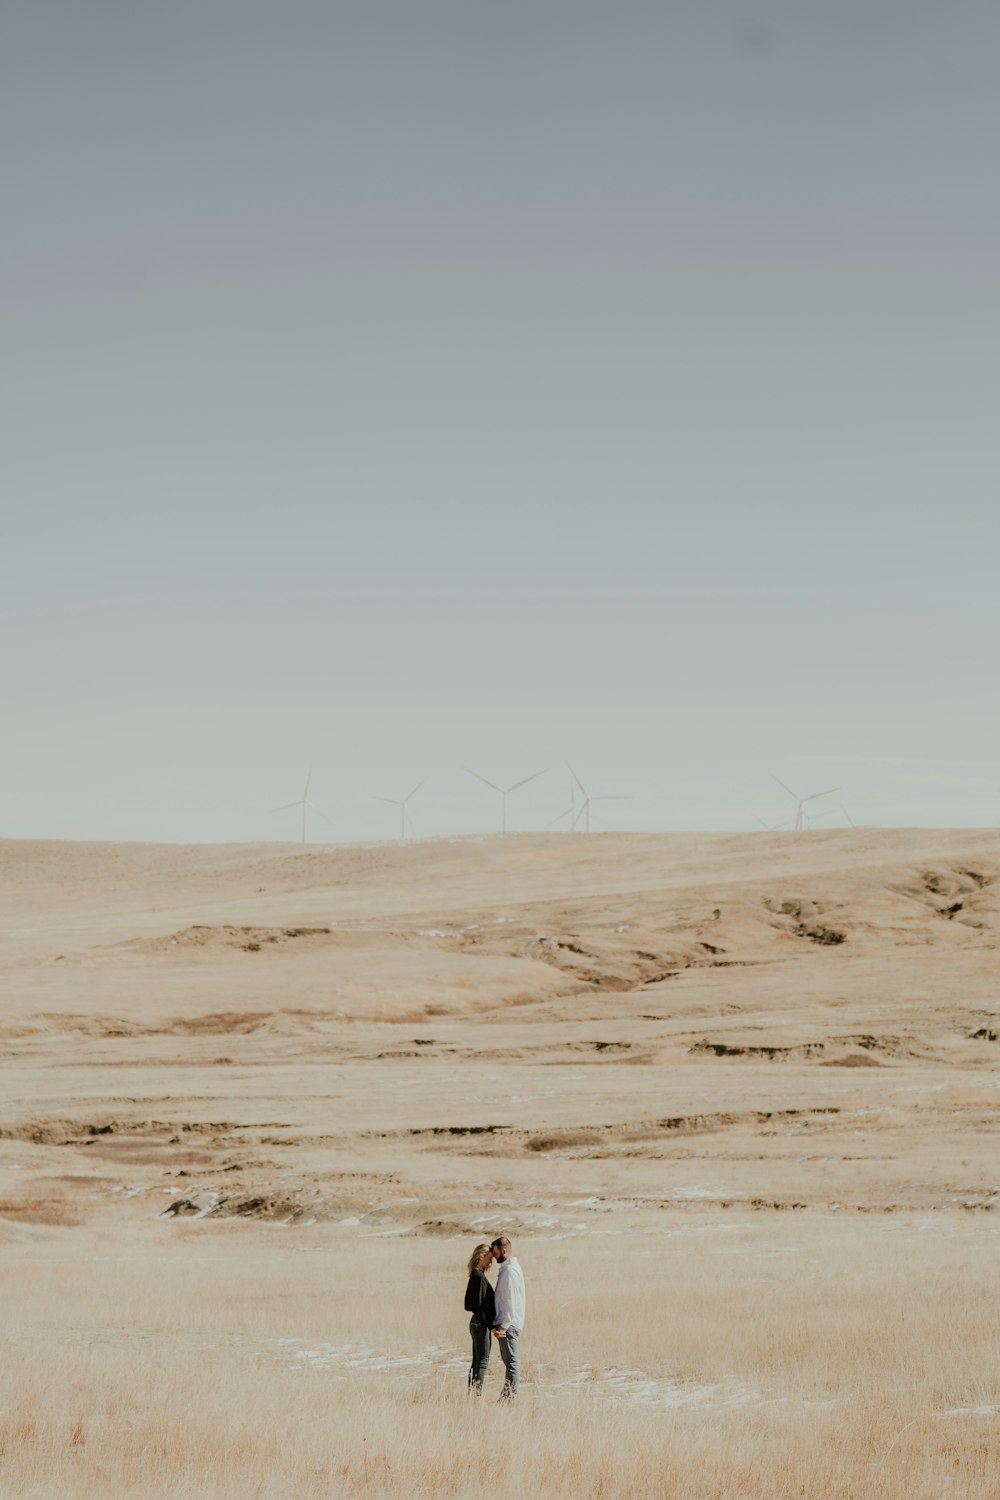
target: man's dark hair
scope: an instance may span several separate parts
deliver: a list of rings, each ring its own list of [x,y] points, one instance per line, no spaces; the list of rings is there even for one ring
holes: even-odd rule
[[[502,1250],[509,1249],[511,1245],[511,1241],[505,1236],[500,1236],[493,1240],[490,1247],[492,1249],[498,1249]]]

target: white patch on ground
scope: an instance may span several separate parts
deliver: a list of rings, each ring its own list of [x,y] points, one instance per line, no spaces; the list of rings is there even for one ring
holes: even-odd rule
[[[270,1347],[312,1368],[332,1371],[335,1378],[343,1380],[355,1374],[375,1374],[402,1373],[409,1379],[425,1378],[436,1370],[466,1370],[469,1363],[464,1357],[436,1346],[429,1346],[418,1352],[394,1354],[388,1350],[378,1351],[369,1346],[349,1343],[339,1344],[321,1343],[304,1347],[304,1341],[296,1339],[276,1339],[267,1341]]]
[[[725,1189],[716,1189],[697,1186],[675,1188],[671,1196],[676,1199],[707,1199],[712,1200],[725,1198],[730,1199],[744,1198],[746,1195],[738,1191]]]
[[[613,1368],[601,1372],[584,1365],[565,1377],[539,1366],[533,1379],[524,1383],[524,1389],[553,1399],[568,1392],[584,1391],[605,1404],[650,1407],[662,1409],[701,1404],[719,1408],[762,1403],[765,1398],[740,1382],[703,1384],[653,1377],[642,1371]],[[299,1367],[329,1372],[335,1380],[344,1380],[363,1375],[387,1376],[408,1380],[424,1380],[436,1373],[463,1376],[468,1368],[468,1359],[462,1354],[433,1345],[414,1352],[380,1351],[363,1344],[308,1343],[297,1338],[267,1340],[268,1351],[292,1360]]]
[[[691,1405],[732,1406],[763,1403],[764,1397],[737,1381],[730,1384],[699,1384],[652,1377],[641,1371],[615,1369],[597,1372],[582,1366],[567,1383],[574,1387],[593,1388],[594,1395],[613,1404],[637,1406],[678,1407]]]
[[[607,1220],[597,1223],[542,1214],[520,1212],[516,1210],[504,1216],[509,1228],[529,1234],[540,1240],[559,1240],[569,1237],[603,1238],[624,1236],[633,1232],[627,1224],[608,1224]],[[732,1231],[741,1232],[746,1226],[737,1222],[713,1221],[706,1223],[690,1223],[649,1227],[643,1232],[661,1237],[676,1237],[682,1235]],[[623,1205],[619,1200],[609,1200],[601,1204],[582,1203],[575,1206],[588,1208],[593,1212],[617,1215],[623,1206],[634,1207],[634,1204]],[[496,1218],[496,1211],[490,1215],[470,1217],[466,1221],[473,1231],[478,1232],[493,1228]]]

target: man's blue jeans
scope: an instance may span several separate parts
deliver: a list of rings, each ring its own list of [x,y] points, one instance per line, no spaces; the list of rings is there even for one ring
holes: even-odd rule
[[[519,1336],[521,1330],[512,1325],[507,1328],[504,1338],[498,1338],[498,1343],[506,1374],[505,1382],[500,1399],[511,1399],[516,1395],[519,1384],[520,1367],[519,1356]]]

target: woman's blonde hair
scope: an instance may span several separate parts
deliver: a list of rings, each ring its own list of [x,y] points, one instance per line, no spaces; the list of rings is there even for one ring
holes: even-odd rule
[[[489,1245],[483,1243],[478,1245],[473,1252],[469,1260],[467,1269],[470,1277],[475,1270],[479,1268],[479,1261],[484,1254],[491,1253]]]

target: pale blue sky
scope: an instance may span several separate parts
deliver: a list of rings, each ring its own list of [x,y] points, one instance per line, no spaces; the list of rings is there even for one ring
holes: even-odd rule
[[[0,10],[0,142],[5,228],[2,244],[4,733],[0,750],[0,834],[63,837],[240,839],[295,833],[266,809],[296,796],[309,764],[334,838],[391,834],[392,811],[371,800],[430,780],[412,809],[420,833],[476,831],[496,821],[488,795],[457,768],[466,761],[501,782],[571,758],[589,786],[633,797],[605,808],[608,826],[748,829],[783,812],[770,772],[807,791],[838,783],[857,821],[936,824],[1000,823],[996,678],[1000,191],[993,162],[1000,126],[1000,11],[993,3],[583,0],[134,3],[7,0]],[[511,821],[541,827],[566,804],[564,770],[528,787]]]

